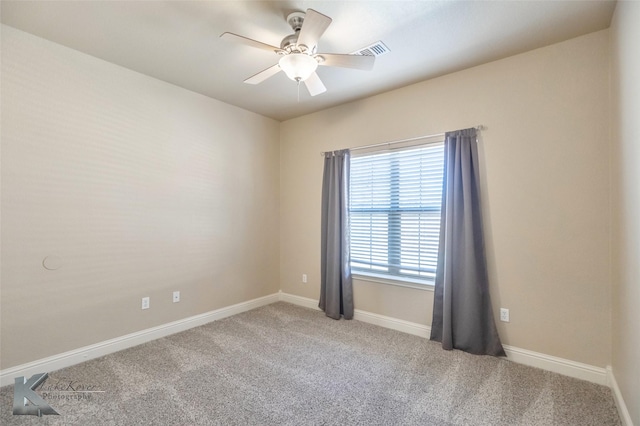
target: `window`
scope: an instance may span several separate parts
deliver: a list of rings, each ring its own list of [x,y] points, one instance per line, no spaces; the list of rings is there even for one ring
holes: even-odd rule
[[[396,150],[355,155],[351,158],[350,185],[350,206],[351,267],[355,274],[370,275],[423,284],[434,283],[438,252],[444,156],[443,142]]]

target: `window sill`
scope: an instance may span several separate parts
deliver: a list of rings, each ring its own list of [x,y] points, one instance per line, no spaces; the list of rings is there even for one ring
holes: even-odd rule
[[[432,281],[426,282],[417,280],[413,280],[410,278],[391,278],[388,276],[359,272],[352,272],[352,277],[357,280],[389,285],[411,288],[426,291],[434,292],[434,282]]]

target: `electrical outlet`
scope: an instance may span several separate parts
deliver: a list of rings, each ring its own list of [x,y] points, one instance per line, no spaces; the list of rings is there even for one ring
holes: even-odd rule
[[[149,309],[150,307],[150,297],[144,297],[142,298],[141,309]]]
[[[509,309],[505,308],[500,308],[500,321],[505,322],[510,322],[509,313]]]
[[[173,294],[173,303],[176,303],[180,301],[180,291],[174,291]]]
[[[302,281],[303,283],[307,283],[308,281],[307,274],[302,274]]]

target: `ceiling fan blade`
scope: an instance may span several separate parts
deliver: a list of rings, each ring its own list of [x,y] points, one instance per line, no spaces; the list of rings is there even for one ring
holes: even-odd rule
[[[330,54],[323,53],[314,56],[319,59],[319,65],[349,68],[364,70],[371,70],[375,62],[375,57],[367,55]]]
[[[241,43],[246,45],[264,50],[270,51],[276,53],[283,49],[264,43],[242,36],[232,33],[226,32],[222,34],[221,33],[220,37],[227,40]]]
[[[264,70],[244,80],[244,83],[253,84],[258,84],[260,83],[281,71],[279,64],[275,64],[275,65]]]
[[[297,42],[298,45],[304,45],[311,49],[316,46],[319,39],[331,23],[332,19],[312,9],[307,9]]]
[[[318,75],[314,71],[304,82],[311,96],[315,96],[325,92],[326,88],[320,79]]]

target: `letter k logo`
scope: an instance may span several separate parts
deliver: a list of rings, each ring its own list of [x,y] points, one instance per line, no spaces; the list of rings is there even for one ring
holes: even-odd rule
[[[15,415],[35,415],[40,417],[44,414],[49,415],[58,415],[58,413],[45,402],[34,390],[39,385],[47,379],[49,373],[34,374],[27,382],[23,376],[15,379],[13,413]],[[28,400],[32,405],[27,405]]]

